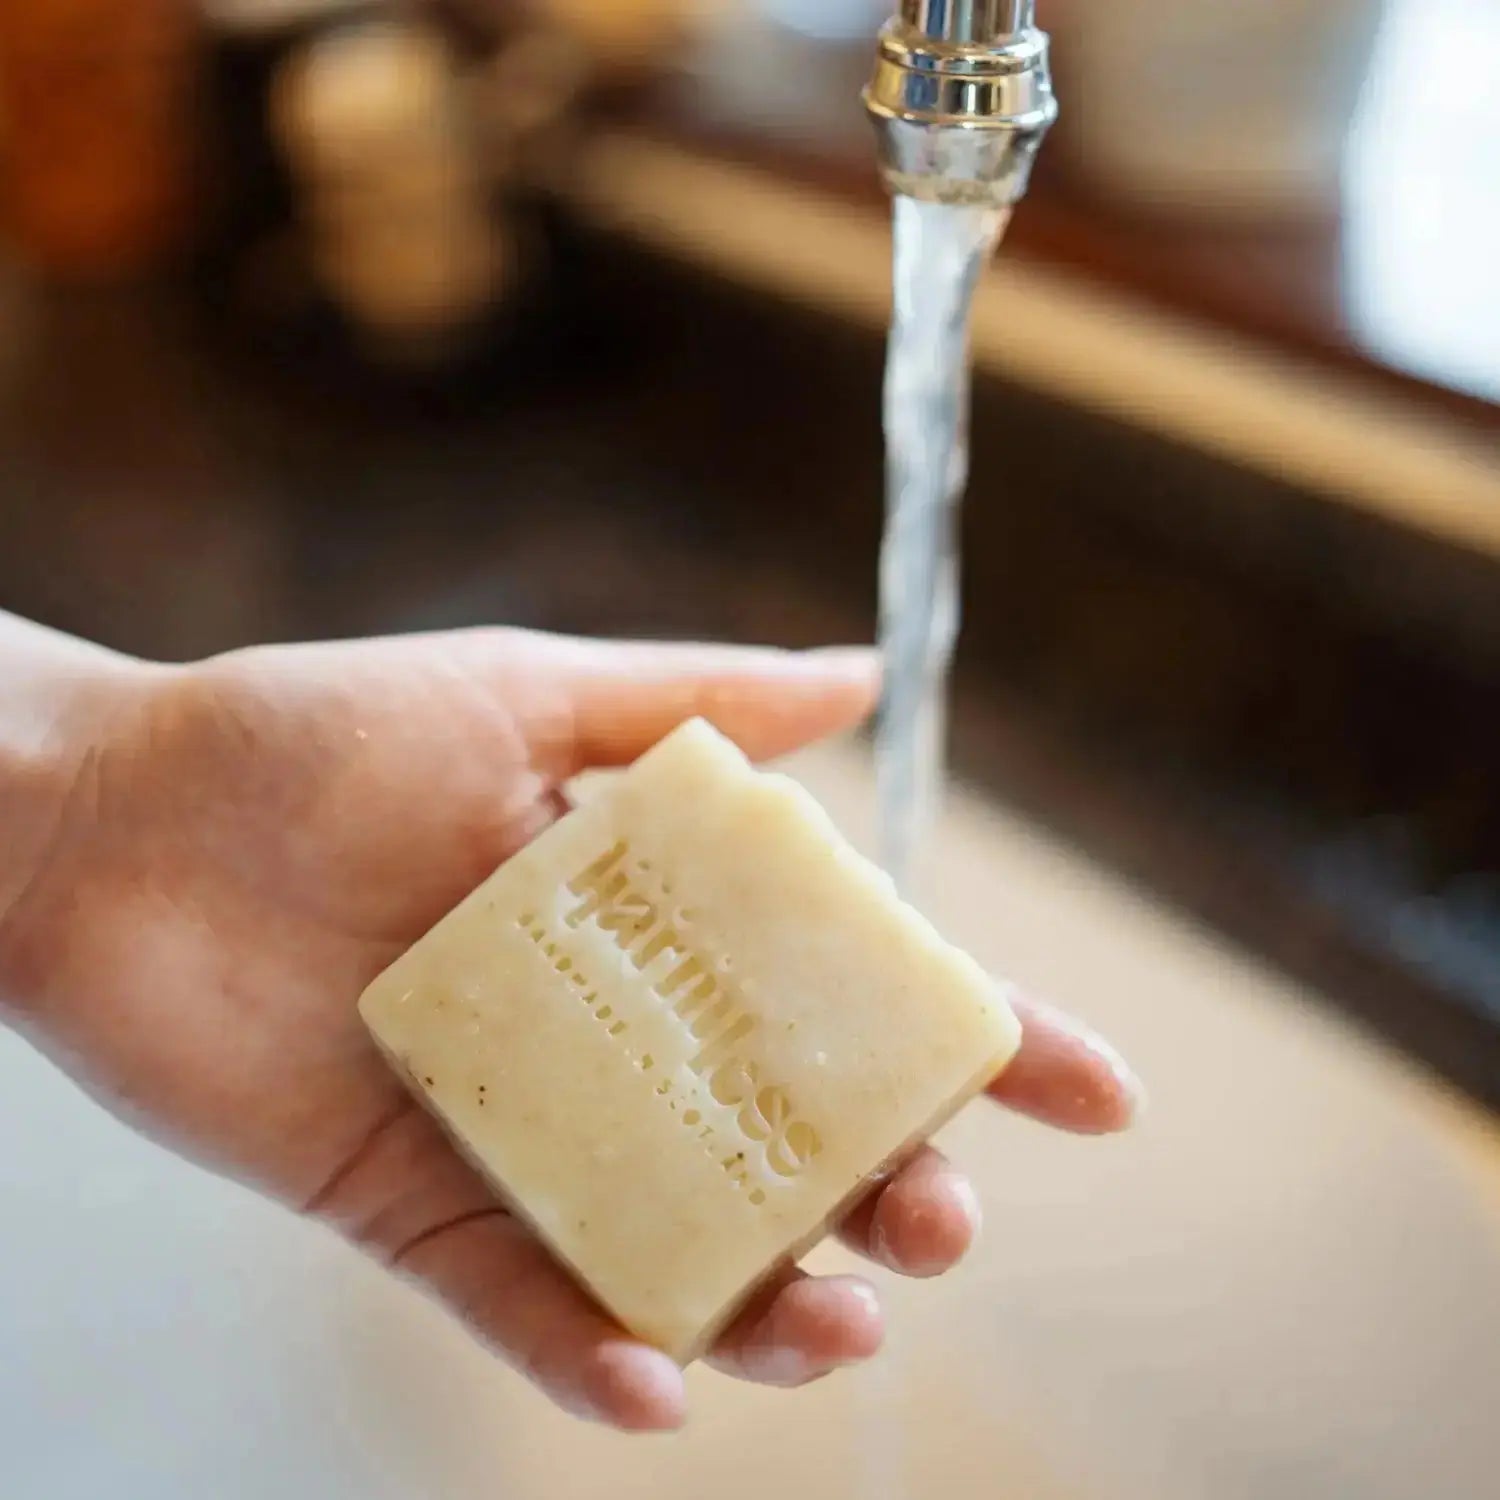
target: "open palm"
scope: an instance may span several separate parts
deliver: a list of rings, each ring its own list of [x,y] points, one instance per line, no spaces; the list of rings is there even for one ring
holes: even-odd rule
[[[365,1249],[428,1287],[553,1398],[575,1412],[634,1429],[670,1427],[682,1419],[682,1375],[666,1357],[628,1337],[586,1298],[466,1166],[372,1048],[353,1003],[369,981],[495,868],[564,811],[563,786],[580,771],[628,763],[688,716],[704,715],[757,759],[775,756],[858,721],[871,707],[874,669],[863,653],[792,654],[691,646],[609,645],[506,630],[251,651],[186,668],[129,668],[110,681],[45,857],[0,931],[0,976],[22,998],[29,1032],[109,1108],[177,1150],[335,1224]],[[857,1277],[809,1278],[789,1267],[724,1336],[714,1363],[744,1378],[794,1384],[874,1353],[881,1333],[873,1290]],[[1025,1005],[1025,1046],[995,1094],[1051,1123],[1086,1132],[1122,1128],[1134,1107],[1130,1075],[1102,1043],[1052,1013]],[[963,1255],[978,1223],[969,1186],[929,1147],[863,1203],[841,1230],[852,1246],[897,1270],[932,1275]]]

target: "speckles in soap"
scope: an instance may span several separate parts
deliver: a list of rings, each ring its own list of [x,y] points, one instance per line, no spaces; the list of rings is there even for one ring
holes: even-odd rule
[[[798,1247],[877,1162],[946,1106],[944,1069],[1004,1051],[1004,1026],[986,1024],[988,986],[964,982],[927,930],[887,933],[887,926],[913,927],[913,916],[874,896],[868,875],[849,855],[848,916],[822,827],[797,826],[796,807],[760,808],[749,764],[702,725],[625,775],[639,791],[604,793],[530,843],[361,1001],[361,1012],[388,1052],[435,1079],[430,1100],[485,1171],[623,1324],[672,1353],[691,1359],[711,1312],[729,1314],[753,1264],[767,1268]],[[908,1045],[927,1026],[953,1028],[949,1052]],[[791,1175],[814,1151],[812,1125],[827,1126],[817,1169]],[[593,1154],[608,1144],[619,1152],[612,1161]]]
[[[684,936],[695,909],[679,907],[673,919],[662,921],[663,906],[639,880],[651,862],[633,859],[628,842],[618,841],[565,884],[578,903],[550,929],[528,908],[515,920],[558,977],[578,986],[584,967],[593,970],[608,960],[592,947],[580,950],[586,930],[605,934],[621,964],[621,977],[637,987],[641,976],[650,988],[641,994],[655,1012],[665,1000],[665,1014],[679,1023],[692,1077],[680,1080],[684,1097],[673,1097],[673,1079],[665,1079],[653,1090],[717,1165],[730,1170],[723,1153],[749,1133],[758,1163],[781,1180],[793,1177],[823,1148],[818,1133],[791,1112],[788,1087],[757,1078],[761,1064],[739,1052],[758,1026],[745,998],[721,974],[734,967],[729,957],[711,945],[702,951]],[[621,1058],[642,1074],[655,1068],[654,1056],[636,1056],[630,1041],[635,988],[595,1006],[599,994],[590,991],[582,998],[611,1039],[621,1039]],[[730,1180],[738,1190],[752,1187],[744,1151],[731,1158]],[[740,1079],[742,1097],[722,1098],[715,1079]],[[759,1188],[749,1200],[757,1206],[768,1200]]]

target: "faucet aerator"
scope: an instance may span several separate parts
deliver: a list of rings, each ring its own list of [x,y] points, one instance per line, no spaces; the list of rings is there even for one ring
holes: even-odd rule
[[[1034,26],[1034,0],[902,0],[901,10],[880,32],[873,76],[863,97],[875,127],[881,171],[889,191],[929,201],[1008,208],[1020,201],[1027,189],[1035,157],[1058,112],[1051,78],[1048,36]]]

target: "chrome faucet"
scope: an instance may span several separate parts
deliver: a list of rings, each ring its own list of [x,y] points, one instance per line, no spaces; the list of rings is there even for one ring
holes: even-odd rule
[[[891,192],[931,201],[1010,207],[1024,196],[1038,149],[1058,114],[1049,65],[1049,37],[1035,26],[1035,0],[901,0],[901,11],[882,28],[873,77],[863,95],[876,129],[882,175]]]

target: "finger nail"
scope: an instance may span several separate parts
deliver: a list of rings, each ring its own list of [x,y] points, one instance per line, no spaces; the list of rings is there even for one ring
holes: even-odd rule
[[[955,1171],[943,1174],[944,1189],[960,1207],[968,1223],[970,1245],[977,1238],[982,1227],[983,1215],[982,1206],[972,1182],[963,1174]]]
[[[1106,1065],[1117,1088],[1122,1108],[1118,1128],[1122,1130],[1134,1126],[1145,1112],[1148,1104],[1148,1095],[1143,1081],[1119,1051],[1099,1034],[1092,1034],[1087,1037],[1089,1047]]]
[[[584,1365],[579,1382],[579,1398],[594,1420],[622,1430],[646,1432],[676,1430],[684,1421],[682,1374],[673,1363],[656,1351],[623,1341],[601,1345]]]
[[[1113,1094],[1117,1104],[1117,1115],[1111,1126],[1114,1131],[1124,1131],[1135,1125],[1147,1109],[1148,1095],[1143,1081],[1117,1048],[1102,1035],[1083,1023],[1071,1020],[1070,1025],[1078,1039],[1101,1065],[1111,1081]]]
[[[980,1226],[982,1211],[970,1179],[954,1169],[934,1171],[918,1194],[909,1188],[902,1203],[903,1235],[907,1247],[904,1255],[898,1255],[891,1244],[885,1213],[877,1212],[871,1227],[870,1250],[874,1260],[908,1277],[926,1278],[940,1275],[952,1269],[971,1250]],[[955,1209],[962,1220],[962,1229],[954,1227]]]
[[[858,1278],[850,1278],[847,1287],[854,1300],[861,1305],[862,1327],[851,1330],[855,1335],[855,1344],[838,1363],[847,1365],[862,1362],[878,1352],[884,1337],[884,1319],[878,1295],[870,1284]]]
[[[878,1263],[890,1270],[900,1272],[905,1269],[891,1246],[890,1239],[881,1214],[877,1211],[871,1223],[868,1249],[871,1256]]]
[[[805,1385],[822,1372],[816,1369],[803,1351],[788,1346],[768,1344],[745,1351],[742,1361],[742,1368],[747,1377],[758,1383],[777,1388],[792,1389]]]
[[[1146,1086],[1119,1050],[1100,1033],[1078,1018],[1047,1003],[1015,995],[1017,1009],[1064,1038],[1063,1055],[1072,1054],[1071,1064],[1040,1070],[1032,1081],[1032,1103],[1028,1108],[1062,1125],[1092,1134],[1112,1134],[1127,1131],[1143,1117],[1148,1103]],[[1080,1048],[1086,1057],[1078,1058]]]
[[[804,669],[821,676],[863,678],[872,676],[878,672],[880,664],[879,652],[875,648],[866,646],[839,646],[813,649],[795,654],[794,659],[801,663]]]

